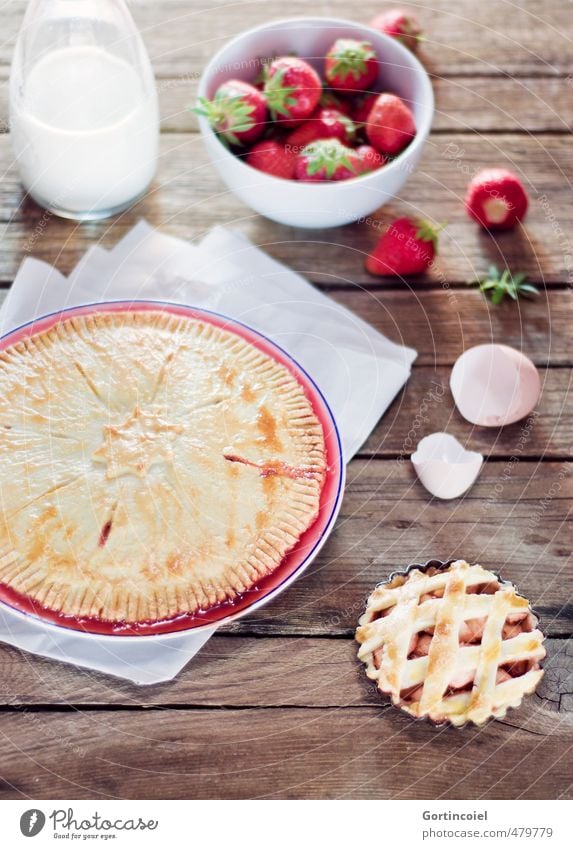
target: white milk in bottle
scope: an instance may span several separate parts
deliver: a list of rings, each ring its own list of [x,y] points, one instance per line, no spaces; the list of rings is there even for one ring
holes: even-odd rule
[[[11,78],[11,130],[13,147],[25,188],[38,203],[58,214],[77,219],[103,218],[125,209],[146,191],[154,175],[158,153],[159,123],[156,89],[148,59],[139,36],[123,3],[110,3],[109,17],[89,18],[91,2],[73,0],[53,2],[43,0],[38,10],[41,16],[24,26],[16,52]],[[77,17],[56,16],[46,22],[45,12],[50,5],[69,16],[72,11],[79,12]],[[108,4],[99,1],[95,5],[100,16]],[[37,3],[31,2],[28,17]],[[122,14],[117,18],[118,6]]]

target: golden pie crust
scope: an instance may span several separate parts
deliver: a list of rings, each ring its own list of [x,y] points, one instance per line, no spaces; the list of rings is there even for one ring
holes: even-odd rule
[[[201,321],[161,311],[96,313],[63,321],[47,331],[18,342],[0,353],[0,582],[59,614],[118,622],[146,622],[201,611],[244,593],[273,571],[317,517],[326,468],[324,433],[304,390],[289,370],[237,335]]]
[[[540,662],[545,656],[544,639],[528,601],[517,593],[515,587],[479,565],[458,560],[444,568],[412,569],[406,573],[397,573],[387,582],[376,587],[370,597],[356,633],[360,648],[357,656],[365,663],[368,677],[374,680],[382,693],[390,696],[393,704],[415,717],[426,717],[437,724],[448,722],[456,726],[471,722],[479,726],[492,717],[502,718],[509,708],[518,706],[524,696],[534,691],[543,675]]]

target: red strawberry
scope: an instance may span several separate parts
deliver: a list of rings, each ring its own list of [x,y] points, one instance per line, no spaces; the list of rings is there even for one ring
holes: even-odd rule
[[[373,106],[379,95],[372,93],[366,95],[362,98],[360,100],[354,108],[352,112],[352,118],[357,123],[366,124],[368,117]]]
[[[293,126],[308,117],[313,113],[319,102],[322,91],[322,83],[316,71],[304,60],[294,57],[281,57],[272,61],[267,68],[264,92],[273,119],[281,121],[286,126]]]
[[[211,101],[201,97],[194,111],[208,119],[211,127],[226,142],[233,145],[246,145],[251,144],[259,138],[263,132],[268,118],[268,111],[265,99],[261,92],[248,83],[238,80],[228,80],[219,87]]]
[[[341,141],[348,143],[353,139],[355,128],[351,119],[334,108],[320,108],[313,116],[291,132],[287,138],[287,144],[299,152],[307,145],[316,140],[330,138],[337,138]]]
[[[481,170],[470,182],[465,200],[467,213],[487,229],[508,229],[512,227],[525,216],[528,206],[528,198],[525,190],[519,178],[509,170],[498,168]]]
[[[344,145],[337,139],[323,139],[307,145],[297,158],[295,171],[296,179],[307,181],[334,181],[347,179],[358,176],[362,173],[363,164],[356,151]]]
[[[294,179],[295,175],[296,154],[285,147],[285,145],[272,139],[260,141],[253,146],[249,152],[246,159],[247,164],[267,174],[284,179]]]
[[[376,170],[385,164],[385,157],[378,151],[369,145],[361,145],[356,148],[356,153],[361,161],[362,165],[361,173],[367,173],[371,171]]]
[[[406,147],[416,133],[416,129],[412,111],[397,95],[384,93],[379,95],[371,108],[366,125],[366,134],[370,143],[380,151],[390,154],[396,154]]]
[[[397,39],[405,46],[415,52],[419,43],[422,39],[422,29],[418,20],[415,14],[401,9],[391,9],[375,16],[369,23],[372,28]]]
[[[366,268],[372,275],[393,276],[414,275],[424,272],[429,266],[436,255],[438,241],[437,236],[438,230],[426,221],[403,217],[391,222],[379,241],[371,255],[366,259]]]
[[[368,90],[378,77],[378,62],[375,50],[369,42],[346,38],[341,38],[336,40],[326,54],[325,63],[325,77],[330,86],[340,91],[351,92]]]

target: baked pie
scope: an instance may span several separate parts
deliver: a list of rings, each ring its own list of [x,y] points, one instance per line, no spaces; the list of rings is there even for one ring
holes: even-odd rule
[[[380,691],[390,696],[393,704],[415,717],[426,717],[436,724],[447,723],[457,726],[470,722],[480,725],[492,716],[503,717],[509,707],[518,707],[524,695],[534,692],[543,674],[540,663],[544,656],[543,635],[527,600],[517,594],[515,587],[482,567],[459,560],[447,565],[437,561],[391,576],[390,580],[376,587],[370,597],[356,633],[356,639],[361,645],[357,656],[366,664],[367,675],[376,682]]]
[[[71,318],[5,349],[0,355],[0,583],[34,602],[63,615],[129,623],[156,621],[204,610],[243,594],[272,572],[317,517],[326,468],[324,431],[301,385],[288,369],[238,335],[201,320],[159,310],[103,312]]]

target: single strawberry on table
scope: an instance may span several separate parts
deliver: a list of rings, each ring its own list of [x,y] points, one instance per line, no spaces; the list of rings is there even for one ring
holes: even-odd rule
[[[366,268],[372,275],[391,276],[400,276],[420,274],[427,270],[436,255],[438,246],[438,232],[440,228],[436,228],[429,221],[407,217],[402,217],[395,220],[389,224],[372,253],[366,259]]]
[[[469,183],[465,201],[467,213],[476,220],[484,227],[491,230],[500,229],[508,229],[514,226],[525,216],[528,206],[528,198],[522,183],[514,173],[506,169],[498,168],[490,168],[479,171]]]
[[[378,75],[378,61],[376,53],[373,47],[369,42],[348,38],[338,38],[327,52],[325,59],[325,77],[329,85],[340,92],[349,92],[366,91],[373,85]]]
[[[378,95],[371,108],[368,116],[365,129],[368,140],[376,149],[388,154],[397,154],[408,145],[416,133],[416,128],[414,118],[410,109],[403,100],[396,95],[387,93]]]
[[[325,139],[313,142],[305,147],[297,157],[295,173],[297,179],[305,181],[332,181],[343,180],[358,176],[363,173],[364,165],[362,160],[355,150],[344,145],[337,139]]]
[[[288,149],[285,145],[276,140],[268,139],[257,142],[251,149],[246,158],[247,164],[267,174],[284,179],[294,179],[295,175],[296,155],[293,151]]]
[[[319,139],[336,138],[345,143],[349,143],[353,140],[355,133],[355,125],[351,119],[335,108],[321,107],[308,119],[289,133],[285,142],[299,151],[308,144]]]
[[[318,105],[323,90],[320,78],[314,69],[305,61],[296,57],[280,57],[275,59],[266,67],[265,80],[263,92],[273,119],[279,121],[285,126],[294,126],[303,120],[311,116]]]
[[[370,21],[370,25],[373,29],[390,36],[398,40],[406,47],[413,51],[417,49],[419,43],[422,39],[422,28],[416,15],[412,12],[398,8],[394,8],[378,14]]]
[[[252,85],[243,81],[231,79],[220,85],[212,99],[200,98],[194,112],[207,118],[212,129],[228,144],[239,146],[252,144],[263,134],[268,118],[267,103],[262,93]]]

